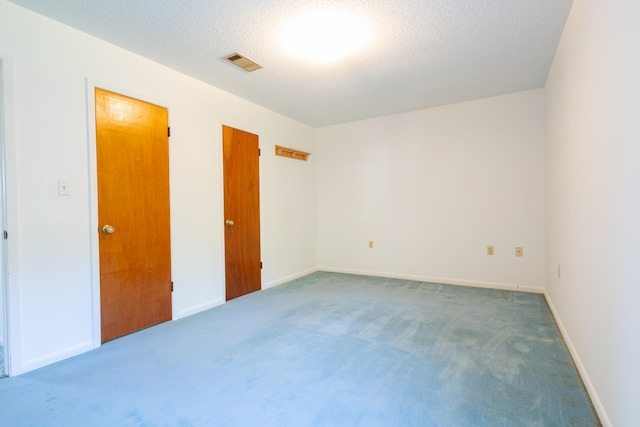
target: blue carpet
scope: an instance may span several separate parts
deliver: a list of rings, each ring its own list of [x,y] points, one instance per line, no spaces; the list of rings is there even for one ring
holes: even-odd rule
[[[251,294],[194,316],[160,325],[113,341],[92,352],[19,376],[0,381],[0,426],[454,426],[595,426],[600,425],[543,297],[539,295],[319,272],[266,291]]]

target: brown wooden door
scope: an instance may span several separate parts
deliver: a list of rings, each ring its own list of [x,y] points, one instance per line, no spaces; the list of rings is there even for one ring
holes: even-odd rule
[[[169,190],[168,118],[167,109],[96,88],[95,92],[98,195],[101,324],[102,342],[107,341],[168,320],[172,319]]]
[[[261,289],[260,221],[259,202],[259,149],[258,136],[253,134],[229,127],[223,125],[224,206],[225,222],[225,258],[226,280],[226,299],[229,300]]]

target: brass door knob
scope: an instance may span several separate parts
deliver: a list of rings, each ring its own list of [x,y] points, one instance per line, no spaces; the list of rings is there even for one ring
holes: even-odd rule
[[[234,221],[229,219],[228,218],[225,222],[225,225],[230,227],[234,225]]]
[[[111,225],[104,225],[102,228],[102,232],[106,234],[113,234],[115,231],[115,227]]]

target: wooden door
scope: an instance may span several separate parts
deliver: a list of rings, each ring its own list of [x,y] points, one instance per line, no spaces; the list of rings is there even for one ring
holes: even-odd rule
[[[223,146],[225,241],[226,297],[229,300],[261,289],[260,221],[259,190],[259,149],[258,136],[253,134],[229,127],[223,125]]]
[[[172,319],[169,188],[168,109],[95,88],[99,231],[101,337],[104,342],[168,320]]]

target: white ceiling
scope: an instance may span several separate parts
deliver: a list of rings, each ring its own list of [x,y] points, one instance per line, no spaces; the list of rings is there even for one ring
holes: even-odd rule
[[[9,0],[14,3],[59,21],[287,116],[317,127],[543,87],[571,5],[571,0],[237,0]],[[338,63],[323,65],[309,63],[292,57],[279,46],[278,38],[282,27],[302,11],[324,5],[337,7],[363,16],[374,29],[374,38],[369,47]],[[226,62],[221,58],[237,51],[263,66],[261,70],[248,73]]]

